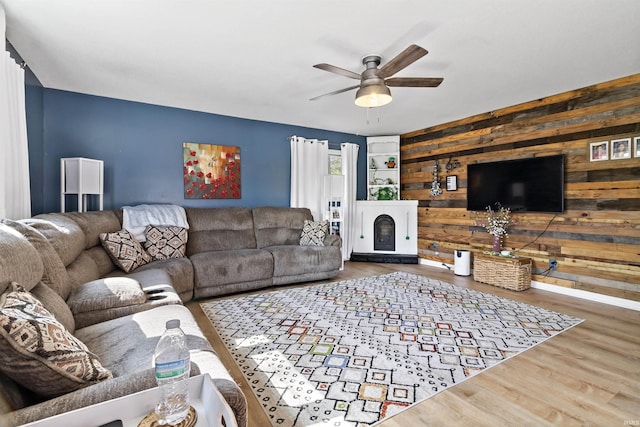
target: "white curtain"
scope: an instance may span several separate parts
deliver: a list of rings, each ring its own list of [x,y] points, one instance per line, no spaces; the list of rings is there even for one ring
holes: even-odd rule
[[[31,214],[27,135],[26,126],[25,97],[24,70],[10,57],[9,53],[5,51],[0,64],[0,218],[18,219],[29,218]],[[5,41],[5,18],[4,11],[0,5],[0,33]]]
[[[351,254],[356,236],[356,204],[357,182],[357,163],[359,147],[357,144],[349,143],[341,143],[341,149],[342,173],[345,177],[345,184],[343,202],[343,222],[342,243],[343,259],[348,260]]]
[[[311,139],[306,139],[302,137],[293,136],[290,138],[291,152],[291,186],[290,207],[305,207],[310,209],[313,215],[314,219],[318,221],[323,219],[323,212],[327,209],[323,205],[323,177],[328,173],[328,141],[322,141]]]

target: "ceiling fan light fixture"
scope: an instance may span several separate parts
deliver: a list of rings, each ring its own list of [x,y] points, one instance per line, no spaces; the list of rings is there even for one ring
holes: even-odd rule
[[[361,107],[371,108],[372,107],[378,107],[386,105],[392,101],[392,97],[389,88],[383,84],[377,85],[369,85],[361,87],[356,93],[355,104]]]

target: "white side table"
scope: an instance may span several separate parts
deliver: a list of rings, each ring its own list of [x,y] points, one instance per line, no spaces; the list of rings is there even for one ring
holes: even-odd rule
[[[77,427],[98,426],[119,419],[123,421],[123,427],[137,427],[139,422],[149,413],[153,411],[159,396],[158,388],[154,388],[64,413],[24,425],[23,427]],[[224,425],[228,427],[237,427],[237,422],[231,409],[213,383],[209,375],[205,374],[190,378],[190,402],[197,414],[197,421],[194,427],[220,427]]]

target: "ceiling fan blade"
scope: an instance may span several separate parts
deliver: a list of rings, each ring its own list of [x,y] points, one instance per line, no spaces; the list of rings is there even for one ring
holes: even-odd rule
[[[316,100],[323,97],[328,96],[334,95],[352,90],[360,87],[360,85],[356,85],[354,86],[342,89],[328,93],[318,96],[315,97],[310,99],[311,101]]]
[[[390,78],[385,80],[385,84],[390,87],[437,87],[441,84],[444,79],[442,78],[425,78],[403,77],[397,77],[395,78]]]
[[[322,64],[317,64],[312,67],[338,74],[346,77],[359,80],[361,79],[361,75],[351,71],[344,69],[325,63],[320,63]]]
[[[413,44],[407,48],[380,68],[378,72],[378,77],[383,78],[390,77],[427,54],[427,50],[417,45]]]

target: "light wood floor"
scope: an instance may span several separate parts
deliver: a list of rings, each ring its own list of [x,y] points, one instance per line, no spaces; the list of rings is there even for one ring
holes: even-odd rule
[[[454,284],[505,297],[582,318],[585,322],[547,341],[436,395],[380,423],[379,427],[461,426],[640,426],[640,312],[620,308],[535,289],[519,292],[510,291],[475,282],[471,277],[456,276],[448,270],[419,265],[407,265],[346,262],[344,271],[331,281],[375,275],[396,271],[404,271],[435,278]],[[211,325],[196,301],[188,304],[208,338],[246,395],[249,409],[249,427],[268,427],[269,423],[258,402]]]

